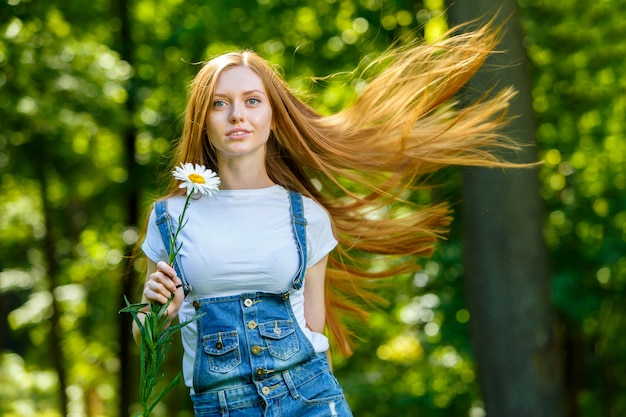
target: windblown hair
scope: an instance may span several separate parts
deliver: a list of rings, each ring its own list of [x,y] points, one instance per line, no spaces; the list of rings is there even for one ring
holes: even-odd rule
[[[451,99],[478,70],[499,42],[500,29],[487,25],[459,35],[453,30],[436,43],[417,42],[391,48],[361,70],[375,73],[353,104],[336,114],[324,117],[295,96],[269,63],[251,51],[228,53],[208,61],[193,80],[184,120],[183,133],[172,163],[191,162],[217,169],[216,154],[207,137],[204,129],[213,98],[216,81],[223,71],[234,66],[245,66],[255,71],[265,86],[272,106],[274,127],[267,144],[266,168],[272,180],[288,189],[300,192],[321,204],[330,215],[338,247],[330,254],[326,282],[327,323],[335,344],[344,355],[352,352],[351,334],[344,322],[345,317],[366,318],[367,303],[377,299],[370,285],[375,279],[418,270],[417,258],[431,255],[437,238],[445,234],[451,220],[449,208],[444,202],[419,206],[408,201],[407,197],[424,185],[424,180],[437,170],[450,165],[494,167],[511,166],[494,155],[497,148],[515,148],[515,144],[500,135],[497,130],[506,122],[506,114],[513,91],[508,88],[460,108]],[[373,262],[372,254],[385,256],[388,262]],[[171,183],[170,195],[180,194],[177,184]]]

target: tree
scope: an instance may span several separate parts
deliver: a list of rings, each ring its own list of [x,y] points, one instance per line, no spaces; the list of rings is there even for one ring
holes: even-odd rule
[[[502,417],[513,416],[554,417],[563,416],[562,375],[559,338],[556,332],[550,292],[550,275],[546,248],[542,234],[544,211],[539,192],[537,169],[500,170],[466,169],[463,174],[463,210],[465,273],[473,347],[487,415]],[[500,5],[498,20],[506,23],[506,32],[501,47],[507,53],[494,56],[488,65],[498,67],[498,74],[504,74],[502,83],[514,85],[519,92],[511,107],[511,113],[516,117],[504,133],[518,140],[523,147],[519,153],[505,155],[508,159],[522,163],[532,163],[538,159],[534,144],[535,129],[522,33],[515,2],[474,1],[454,3],[449,11],[454,24],[477,19],[494,12],[496,5]],[[470,87],[480,91],[493,80],[493,73],[484,70],[470,82]]]

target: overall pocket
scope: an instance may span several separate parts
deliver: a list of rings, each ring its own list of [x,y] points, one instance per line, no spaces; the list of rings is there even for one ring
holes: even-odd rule
[[[226,373],[237,367],[241,362],[241,356],[239,346],[239,340],[237,331],[230,331],[228,332],[220,332],[207,335],[202,338],[202,342],[204,351],[208,356],[208,366],[210,371],[221,373]]]
[[[327,404],[331,402],[335,403],[334,407],[346,407],[343,390],[334,376],[328,371],[318,375],[299,386],[296,389],[300,395],[298,399],[308,406],[319,404]],[[342,412],[334,415],[347,416],[352,414]]]
[[[264,337],[269,353],[274,357],[282,360],[286,360],[290,358],[299,351],[299,344],[293,321],[289,320],[276,320],[259,324],[259,328],[260,334]]]

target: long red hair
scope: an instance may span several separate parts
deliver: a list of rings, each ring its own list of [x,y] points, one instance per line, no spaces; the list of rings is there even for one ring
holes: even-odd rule
[[[329,213],[339,245],[331,254],[327,272],[327,324],[337,347],[345,354],[352,353],[351,335],[344,322],[344,317],[366,318],[364,305],[377,299],[369,284],[374,279],[417,270],[420,264],[414,258],[431,256],[437,238],[445,234],[451,220],[448,207],[444,202],[418,206],[408,201],[406,197],[423,185],[423,179],[441,168],[452,165],[498,167],[512,166],[493,155],[494,148],[515,148],[513,143],[500,135],[498,130],[504,122],[513,90],[506,89],[459,109],[451,99],[479,69],[498,43],[501,30],[487,25],[472,32],[456,35],[452,29],[440,42],[428,43],[417,42],[392,48],[361,70],[374,74],[353,104],[334,115],[323,116],[295,96],[270,64],[252,51],[227,53],[205,63],[192,82],[184,120],[183,133],[172,161],[173,166],[185,162],[200,163],[217,170],[216,156],[203,130],[211,107],[216,80],[225,69],[235,66],[246,66],[255,71],[265,85],[273,109],[274,129],[268,142],[266,168],[272,180],[288,189],[300,192],[321,204]],[[372,268],[372,255],[384,255],[386,261]],[[173,181],[168,194],[173,195],[182,192]]]

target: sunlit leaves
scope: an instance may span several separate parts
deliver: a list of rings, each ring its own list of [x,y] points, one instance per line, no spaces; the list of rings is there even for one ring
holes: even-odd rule
[[[32,236],[41,238],[45,231],[43,223],[43,219],[40,211],[41,203],[37,198],[37,194],[39,189],[38,185],[35,181],[24,178],[17,178],[8,174],[2,175],[2,182],[4,190],[2,199],[0,199],[0,210],[3,214],[0,218],[0,232],[2,233],[4,244],[11,242],[16,243]]]
[[[424,352],[422,346],[414,333],[408,332],[397,335],[387,342],[381,345],[377,349],[377,356],[383,360],[404,363],[408,361],[415,361],[423,356]]]
[[[48,369],[41,369],[34,365],[26,363],[22,357],[14,353],[4,353],[0,353],[0,384],[3,388],[0,392],[0,413],[7,417],[19,417],[35,415],[45,417],[61,417],[59,413],[55,411],[55,398],[54,394],[58,382],[55,373]]]
[[[115,321],[104,320],[106,309],[114,316],[117,304],[111,294],[114,287],[110,271],[119,269],[122,247],[120,233],[124,227],[114,228],[115,220],[120,221],[123,212],[109,209],[103,201],[114,200],[110,189],[126,178],[120,170],[124,156],[118,130],[127,96],[124,84],[132,74],[131,66],[125,63],[104,43],[105,37],[94,38],[92,33],[105,32],[97,21],[92,21],[85,37],[80,37],[80,28],[67,19],[67,10],[48,3],[35,5],[31,3],[28,11],[19,4],[11,11],[12,19],[0,29],[0,40],[2,79],[0,86],[3,131],[0,138],[0,162],[11,174],[3,170],[1,196],[3,217],[0,229],[2,236],[2,265],[0,292],[3,305],[13,308],[4,319],[12,330],[10,339],[3,341],[3,348],[18,350],[28,362],[23,368],[38,382],[51,364],[51,339],[60,335],[62,358],[70,358],[66,364],[69,386],[70,409],[83,416],[87,397],[93,405],[100,399],[89,392],[97,386],[114,386],[116,379],[113,366],[99,368],[98,363],[111,363],[117,347],[110,336],[96,343],[101,348],[96,361],[90,351],[91,333],[115,335]],[[3,397],[0,415],[54,415],[58,405],[58,381],[54,381],[44,393],[29,387],[29,378],[21,378],[21,392],[12,398]],[[77,240],[86,224],[95,224],[110,232],[97,235],[105,250],[81,253]],[[58,313],[58,332],[53,332],[51,322],[53,299]],[[95,0],[87,10],[97,10],[99,2]],[[8,378],[3,365],[0,378]],[[50,287],[52,273],[57,284]],[[22,277],[17,285],[14,277]]]
[[[626,409],[626,403],[621,399],[598,396],[597,389],[601,386],[617,390],[623,389],[625,381],[612,371],[616,364],[623,362],[626,340],[617,328],[624,319],[616,306],[624,303],[625,293],[619,278],[625,275],[626,224],[624,188],[626,175],[626,127],[624,123],[624,78],[617,75],[625,72],[626,28],[619,11],[626,6],[622,0],[585,3],[577,2],[542,2],[529,0],[521,2],[527,12],[525,23],[528,35],[528,52],[535,69],[534,106],[539,121],[538,140],[543,149],[542,190],[549,211],[545,234],[554,262],[554,298],[565,323],[568,337],[580,338],[580,345],[589,347],[569,355],[577,355],[577,374],[571,377],[583,381],[578,398],[581,414],[593,413],[605,402],[610,415],[622,415]]]

